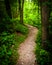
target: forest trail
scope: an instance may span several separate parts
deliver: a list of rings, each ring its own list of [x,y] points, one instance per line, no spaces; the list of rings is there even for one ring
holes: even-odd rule
[[[28,37],[26,39],[20,46],[19,50],[18,51],[20,56],[19,57],[18,63],[15,65],[37,65],[36,61],[35,63],[36,58],[34,52],[33,51],[36,46],[36,43],[35,42],[38,30],[37,28],[32,26],[28,25],[29,31]]]

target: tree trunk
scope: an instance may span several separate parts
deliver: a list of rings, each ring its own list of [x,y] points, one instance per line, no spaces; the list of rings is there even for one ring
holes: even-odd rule
[[[22,24],[23,22],[23,12],[24,4],[24,0],[22,0],[22,9],[21,7],[22,11],[21,10],[22,17]]]
[[[12,18],[11,9],[9,0],[3,0],[5,1],[6,11],[9,17]]]
[[[20,22],[23,23],[23,12],[24,0],[20,1],[22,0],[17,1],[19,2],[19,6],[20,18]]]
[[[49,23],[48,18],[49,12],[48,8],[46,4],[44,6],[42,3],[41,8],[41,13],[42,25],[42,44],[43,48],[46,48],[46,42],[48,39],[49,34],[48,36],[48,28],[49,30],[48,26],[49,28]]]

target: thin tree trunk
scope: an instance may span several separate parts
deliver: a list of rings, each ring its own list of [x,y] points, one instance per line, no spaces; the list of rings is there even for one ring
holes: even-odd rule
[[[23,22],[23,12],[24,4],[24,0],[22,0],[22,9],[21,7],[22,11],[21,10],[22,17],[22,24]]]
[[[20,1],[22,0],[17,1],[19,2],[19,6],[20,18],[20,23],[23,23],[23,12],[24,0]]]
[[[22,23],[21,20],[22,16],[21,11],[21,0],[18,0],[19,5],[19,9],[20,17],[20,23]]]

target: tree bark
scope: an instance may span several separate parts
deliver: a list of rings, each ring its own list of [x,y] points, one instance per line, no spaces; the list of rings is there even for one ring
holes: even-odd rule
[[[22,0],[22,9],[21,7],[22,11],[21,10],[22,17],[22,24],[23,22],[23,12],[24,4],[24,0]]]
[[[42,4],[41,7],[41,13],[42,25],[42,45],[45,50],[46,46],[46,42],[48,39],[49,34],[48,36],[49,32],[48,34],[49,31],[49,20],[48,19],[49,15],[48,17],[49,13],[48,6],[45,4],[46,5]]]
[[[20,23],[23,23],[23,12],[24,0],[20,1],[22,0],[17,1],[19,2],[19,6],[20,18]]]
[[[9,0],[3,0],[5,1],[6,11],[9,17],[12,18],[11,9]]]

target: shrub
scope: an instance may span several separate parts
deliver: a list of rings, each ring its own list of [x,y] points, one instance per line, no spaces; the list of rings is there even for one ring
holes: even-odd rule
[[[0,26],[0,64],[3,65],[9,65],[11,63],[10,59],[13,53],[12,46],[12,44],[13,46],[15,42],[16,42],[14,37],[15,37],[14,33],[13,22],[8,16],[4,18],[3,18],[1,23]]]
[[[38,45],[36,48],[36,55],[37,61],[39,65],[50,65],[50,59],[49,55],[50,55],[48,51],[47,53],[47,51],[43,49]]]
[[[24,41],[24,40],[26,36],[25,35],[19,36],[14,34],[17,34],[14,32],[18,31],[24,34],[27,34],[28,32],[28,28],[25,26],[19,23],[19,20],[15,19],[12,19],[12,20],[8,17],[4,17],[6,18],[3,18],[1,23],[0,24],[0,65],[14,65],[16,62],[19,56],[18,52],[17,51],[16,53],[17,49],[22,41]],[[15,22],[15,26],[14,24]],[[13,46],[15,47],[12,47]]]
[[[2,65],[8,65],[10,62],[10,58],[12,54],[12,48],[11,48],[15,41],[14,38],[14,34],[6,33],[8,32],[3,32],[0,36],[0,60],[1,58],[0,63]]]
[[[51,61],[52,63],[50,56],[52,57],[49,51],[43,49],[41,45],[42,41],[41,43],[41,30],[39,30],[37,37],[36,44],[37,42],[36,51],[35,49],[37,61],[39,65],[51,65]],[[48,44],[47,47],[49,45],[50,47],[50,44],[46,43]]]
[[[14,32],[13,21],[8,17],[4,17],[6,18],[3,18],[1,23],[0,24],[0,33],[4,32],[2,31],[7,31],[11,33]]]
[[[41,29],[39,29],[37,36],[36,42],[37,44],[41,44],[42,43],[41,39],[41,35],[42,35]]]
[[[23,34],[28,34],[28,28],[25,26],[21,24],[19,24],[15,25],[15,27],[16,31],[21,32]]]

